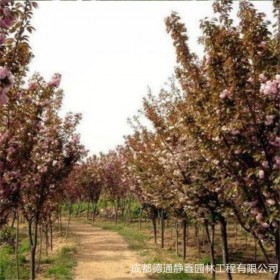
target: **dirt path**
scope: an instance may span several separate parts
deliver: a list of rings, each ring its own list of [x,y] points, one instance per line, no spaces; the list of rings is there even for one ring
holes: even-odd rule
[[[139,263],[139,260],[136,254],[132,251],[128,249],[128,246],[121,236],[117,233],[101,229],[88,224],[73,222],[69,229],[79,238],[79,246],[77,252],[77,266],[75,270],[75,280],[105,280],[109,279],[122,280],[147,280],[148,278],[145,274],[137,273],[131,273],[131,266]]]

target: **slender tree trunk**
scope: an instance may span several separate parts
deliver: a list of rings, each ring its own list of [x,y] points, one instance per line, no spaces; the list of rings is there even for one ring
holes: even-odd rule
[[[125,219],[125,199],[121,199],[123,200],[120,200],[121,214],[121,220],[124,221]]]
[[[45,248],[46,256],[48,256],[49,241],[48,229],[48,225],[46,223],[45,228]]]
[[[13,211],[13,217],[11,225],[11,228],[14,228],[14,225],[17,219],[17,211]]]
[[[142,227],[142,213],[143,211],[141,206],[140,210],[139,223],[139,228],[141,231]]]
[[[132,217],[131,212],[131,198],[130,200],[129,198],[128,203],[126,214],[126,221],[127,223],[131,223],[132,218],[131,215]]]
[[[30,247],[30,278],[31,280],[35,280],[36,274],[36,251],[38,238],[37,233],[38,235],[38,217],[35,217],[34,224],[34,235],[33,237],[32,228],[33,223],[30,219],[28,222],[28,232]]]
[[[67,239],[69,231],[70,223],[71,216],[72,212],[72,205],[71,203],[69,207],[68,220],[66,232],[65,239]]]
[[[90,202],[88,202],[87,207],[87,219],[89,219],[90,211]]]
[[[41,261],[42,249],[43,243],[43,239],[42,224],[39,228],[39,241],[40,239],[39,248],[39,255],[37,269],[37,273],[39,270]]]
[[[21,279],[20,278],[19,271],[19,257],[18,253],[19,237],[19,214],[18,212],[14,212],[16,213],[16,232],[15,249],[16,265],[17,280]]]
[[[196,242],[198,254],[198,258],[201,258],[200,241],[199,236],[199,227],[197,223],[195,223],[195,232]]]
[[[173,230],[174,230],[172,226],[170,228],[170,239],[173,240]],[[167,223],[171,222],[172,224],[172,220],[171,220]],[[168,220],[168,219],[167,218],[167,220]]]
[[[268,265],[270,264],[270,260],[268,255],[261,241],[262,240],[258,240],[257,242],[265,259],[266,260],[266,264]]]
[[[59,215],[58,219],[59,223],[59,231],[62,236],[62,207],[60,207],[59,211]]]
[[[115,202],[115,224],[117,224],[118,220],[118,216],[119,202],[117,199]]]
[[[156,245],[157,243],[157,224],[155,216],[154,218],[153,216],[152,221],[154,236],[154,241]]]
[[[257,259],[257,239],[255,236],[254,241],[254,260],[256,263]]]
[[[51,252],[53,249],[53,225],[51,220],[50,222],[50,246]]]
[[[247,250],[248,244],[248,234],[249,233],[245,232],[245,250]]]
[[[204,253],[205,251],[205,225],[202,229],[202,249]]]
[[[237,235],[238,237],[237,232],[237,223],[235,220],[235,242],[234,240],[235,247],[237,244]]]
[[[179,247],[178,249],[179,239],[179,231],[178,222],[176,219],[175,224],[175,228],[176,238],[175,242],[176,250],[176,254],[178,257],[179,253],[179,249],[178,251]]]
[[[96,214],[97,204],[97,203],[93,201],[92,204],[93,204],[92,219],[92,223],[94,223]]]
[[[210,234],[208,226],[208,222],[205,222],[205,230],[208,241],[210,245],[210,249],[211,265],[213,266],[213,270],[211,271],[212,277],[213,280],[215,279],[215,265],[216,267],[215,254],[214,247],[215,227],[214,223],[211,224],[211,236]]]
[[[184,261],[186,258],[186,250],[187,244],[186,246],[187,236],[187,220],[184,218],[182,222],[183,230],[183,254],[182,254]]]
[[[161,212],[161,248],[164,248],[164,240],[165,242],[164,235],[165,226],[164,213],[164,209],[162,209]]]
[[[280,279],[280,275],[279,271],[280,267],[280,237],[279,222],[278,223],[278,228],[275,234],[275,250],[276,260],[278,267],[277,273],[275,273],[274,278],[274,280],[278,280]]]
[[[222,244],[222,249],[223,263],[224,265],[229,264],[229,256],[228,249],[227,232],[227,222],[221,215],[220,219],[219,217],[221,230]],[[227,278],[228,280],[232,280],[232,276],[229,270],[226,270]],[[236,227],[237,229],[237,226]]]

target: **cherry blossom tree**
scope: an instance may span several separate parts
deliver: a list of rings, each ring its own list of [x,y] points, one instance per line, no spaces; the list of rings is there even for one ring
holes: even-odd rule
[[[196,140],[203,155],[209,160],[209,164],[213,161],[217,163],[216,174],[220,173],[219,168],[224,174],[221,182],[223,192],[226,193],[231,208],[243,228],[251,233],[262,242],[270,242],[274,244],[277,261],[279,264],[279,197],[279,189],[278,185],[279,175],[278,157],[279,149],[278,143],[279,133],[279,76],[277,72],[278,52],[277,44],[279,40],[271,35],[268,28],[268,24],[264,19],[265,15],[256,11],[252,4],[247,1],[240,2],[240,9],[238,15],[240,19],[239,25],[235,27],[230,17],[231,1],[215,1],[213,6],[218,18],[211,20],[206,19],[200,23],[204,34],[201,40],[205,47],[205,58],[200,62],[188,47],[186,29],[176,12],[166,19],[167,30],[171,35],[175,45],[179,65],[176,71],[177,76],[185,96],[185,111],[183,117],[189,132]],[[279,274],[275,274],[275,279],[279,279]]]

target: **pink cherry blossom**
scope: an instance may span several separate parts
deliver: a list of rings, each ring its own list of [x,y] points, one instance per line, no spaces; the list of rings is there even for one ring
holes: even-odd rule
[[[247,80],[249,83],[253,83],[254,81],[255,80],[251,77]]]
[[[258,203],[258,202],[256,199],[255,201],[249,202],[246,204],[251,207],[255,207]]]
[[[265,228],[269,228],[269,224],[265,222],[264,222],[260,224],[262,225],[261,226]]]
[[[262,165],[264,168],[268,168],[269,166],[268,161],[264,161],[263,160]]]
[[[252,208],[250,211],[251,214],[255,216],[256,216],[260,213],[259,212],[257,208]],[[249,202],[248,201],[246,206],[249,206]]]
[[[13,24],[15,21],[15,17],[10,9],[11,8],[5,7],[0,11],[1,18],[0,19],[0,27],[5,29],[9,29]]]
[[[230,91],[226,89],[222,91],[219,96],[221,99],[224,99],[230,96]]]
[[[0,94],[0,105],[3,105],[7,103],[8,101],[8,97],[4,94]]]
[[[275,205],[275,200],[271,199],[268,199],[267,202],[269,205]]]
[[[0,33],[0,45],[3,45],[5,43],[6,37],[4,33]]]
[[[260,212],[258,215],[257,213],[256,219],[259,223],[263,218],[263,216]]]
[[[9,147],[8,149],[8,153],[12,154],[13,153],[17,150],[13,147]]]
[[[231,134],[235,136],[240,134],[240,131],[238,130],[233,130],[232,129]]]
[[[61,80],[61,75],[57,73],[55,74],[54,74],[51,80],[48,84],[49,86],[58,87],[59,87]]]
[[[260,179],[264,179],[265,175],[265,174],[263,170],[259,170],[258,175],[258,176]]]
[[[278,165],[280,168],[280,156],[276,156],[275,155],[274,160],[277,166]]]
[[[31,90],[35,90],[37,87],[37,83],[34,81],[29,81],[28,85],[28,89]]]
[[[265,75],[264,74],[260,74],[259,77],[260,82],[262,82],[262,83],[266,81],[267,79]]]
[[[265,125],[269,126],[272,125],[275,117],[275,115],[268,115],[266,116]]]
[[[1,66],[0,67],[0,79],[2,80],[6,78],[8,76],[9,72],[7,69]]]

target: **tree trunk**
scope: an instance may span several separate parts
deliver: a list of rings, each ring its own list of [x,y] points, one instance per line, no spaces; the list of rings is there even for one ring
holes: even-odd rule
[[[197,223],[195,223],[195,232],[196,242],[198,254],[198,257],[200,260],[201,256],[200,245],[199,232],[199,228]]]
[[[97,204],[98,203],[92,202],[93,206],[92,217],[92,223],[94,223],[96,214]]]
[[[154,237],[155,244],[157,244],[157,222],[155,217],[153,217],[152,220],[153,229]]]
[[[59,219],[58,217],[59,223],[59,231],[62,236],[62,210],[60,206],[59,213]]]
[[[257,260],[257,239],[258,238],[254,237],[254,259],[255,263]]]
[[[125,219],[125,199],[123,199],[119,202],[121,202],[120,205],[121,210],[120,208],[121,211],[121,220],[124,221]]]
[[[80,216],[81,205],[81,201],[79,199],[78,203],[75,215],[76,217],[79,216]]]
[[[278,228],[275,234],[275,247],[276,261],[278,266],[277,273],[275,273],[274,278],[274,280],[279,280],[280,278],[279,270],[280,268],[280,237],[279,222],[278,223]]]
[[[42,225],[39,227],[39,241],[40,239],[39,248],[39,256],[37,268],[37,273],[39,270],[41,261],[42,249],[43,241],[42,243],[43,239],[42,241],[43,238]]]
[[[14,225],[17,219],[17,212],[15,211],[13,211],[13,219],[11,225],[12,230],[14,227]]]
[[[118,216],[119,202],[120,201],[116,200],[114,206],[115,204],[115,224],[117,224],[118,220]]]
[[[141,231],[142,227],[142,212],[143,212],[142,208],[140,208],[140,212],[139,223],[139,228]]]
[[[71,203],[69,207],[68,220],[66,232],[65,239],[67,239],[69,231],[70,222],[72,210],[72,205]]]
[[[212,278],[214,280],[215,278],[215,265],[216,267],[215,254],[214,247],[215,227],[214,223],[211,224],[211,236],[210,234],[208,226],[208,222],[206,220],[205,225],[205,230],[208,241],[210,245],[210,249],[211,265],[213,266],[213,270],[211,270]]]
[[[262,240],[258,240],[257,242],[265,259],[266,260],[266,264],[268,265],[270,264],[270,260],[268,255],[261,241]]]
[[[202,229],[202,249],[204,253],[205,251],[205,225]]]
[[[32,224],[33,224],[32,220],[29,220],[28,223],[28,231],[30,250],[30,278],[31,280],[35,280],[36,274],[36,251],[38,238],[37,233],[38,235],[38,217],[35,217],[34,224],[34,235],[33,237],[32,228]]]
[[[179,254],[178,246],[179,242],[179,231],[178,222],[176,219],[175,224],[175,228],[176,238],[175,242],[176,252],[177,257]]]
[[[183,232],[183,249],[182,256],[185,261],[186,258],[186,247],[187,231],[187,220],[185,219],[182,220]]]
[[[89,219],[90,211],[90,204],[88,201],[87,208],[87,219]]]
[[[220,217],[219,218],[221,230],[222,244],[222,249],[223,263],[224,265],[229,264],[228,244],[227,237],[227,222],[222,216]],[[232,280],[232,276],[229,270],[226,270],[227,278],[228,280]]]
[[[164,248],[164,234],[165,224],[164,215],[164,211],[162,208],[161,213],[161,248]]]
[[[49,241],[48,229],[48,225],[46,223],[45,228],[45,248],[46,256],[48,256]]]
[[[53,249],[53,225],[51,221],[50,223],[50,246],[51,252]]]
[[[131,199],[129,199],[126,213],[126,221],[127,223],[131,223],[132,219],[131,210]]]
[[[235,220],[235,242],[234,240],[235,247],[237,244],[237,235],[238,237],[237,232],[237,223]]]
[[[18,252],[19,236],[19,216],[18,212],[15,212],[16,218],[16,232],[15,249],[16,265],[17,280],[21,279],[20,278],[19,273],[19,257]]]

